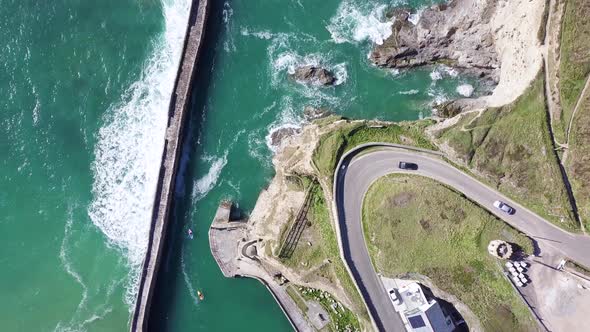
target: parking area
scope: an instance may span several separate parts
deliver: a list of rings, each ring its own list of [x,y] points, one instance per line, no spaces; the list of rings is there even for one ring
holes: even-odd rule
[[[531,257],[526,261],[530,263],[526,273],[530,281],[525,287],[518,287],[524,296],[547,329],[552,332],[565,331],[580,331],[580,322],[585,322],[590,315],[590,281],[566,271],[561,271],[556,268],[563,257],[550,248],[541,248],[541,255],[537,257]]]

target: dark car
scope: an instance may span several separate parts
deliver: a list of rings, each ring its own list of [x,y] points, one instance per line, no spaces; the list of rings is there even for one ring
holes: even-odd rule
[[[418,169],[418,165],[414,163],[408,162],[402,162],[404,161],[398,163],[400,164],[398,165],[400,169],[409,170],[416,170]]]

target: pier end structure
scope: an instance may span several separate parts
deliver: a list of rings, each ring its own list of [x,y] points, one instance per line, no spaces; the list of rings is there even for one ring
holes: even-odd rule
[[[176,175],[181,152],[183,132],[189,109],[190,96],[193,83],[193,78],[204,40],[206,25],[210,7],[209,0],[192,0],[182,54],[168,110],[168,121],[156,192],[153,206],[147,250],[142,267],[139,288],[129,331],[147,331],[151,302],[157,278],[161,256],[164,247],[167,227],[173,200]]]
[[[269,291],[289,321],[294,330],[300,332],[314,331],[312,324],[306,317],[306,313],[302,312],[287,291],[288,284],[278,278],[281,273],[258,256],[259,239],[250,237],[247,220],[231,220],[232,202],[224,201],[219,206],[208,233],[211,252],[223,275],[228,278],[248,277],[260,281]]]

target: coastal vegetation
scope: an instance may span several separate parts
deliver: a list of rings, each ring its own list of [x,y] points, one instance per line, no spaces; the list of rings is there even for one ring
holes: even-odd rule
[[[311,300],[319,302],[329,314],[331,320],[328,331],[360,331],[360,325],[358,320],[352,312],[343,306],[327,292],[311,288],[303,287],[299,287],[300,294],[307,300]]]
[[[401,122],[394,124],[372,125],[367,122],[356,121],[344,123],[335,129],[321,136],[313,154],[313,162],[320,175],[332,183],[333,175],[335,169],[342,155],[353,148],[364,143],[376,142],[380,142],[402,144],[435,150],[436,148],[428,139],[424,133],[424,128],[433,123],[432,119],[410,122]]]
[[[580,217],[586,229],[590,229],[590,93],[586,93],[573,120],[570,136],[568,157],[566,163],[569,177],[576,200]]]
[[[453,125],[434,134],[438,143],[452,148],[459,160],[491,186],[513,198],[545,218],[570,231],[576,231],[580,229],[575,219],[561,175],[557,158],[552,145],[545,102],[543,78],[540,74],[527,90],[513,103],[497,108],[491,108],[481,112],[466,113]]]
[[[590,93],[583,90],[590,74],[590,23],[587,19],[590,15],[590,2],[581,0],[566,0],[562,30],[561,46],[560,91],[563,110],[561,121],[564,131],[569,132],[568,139],[568,149],[565,165],[576,201],[580,218],[586,229],[590,228]]]
[[[560,79],[559,77],[561,103],[563,111],[561,117],[564,131],[568,130],[569,122],[578,99],[590,73],[590,22],[587,17],[590,17],[590,3],[586,0],[566,0],[561,35]]]
[[[377,180],[367,192],[363,206],[363,229],[370,254],[377,270],[389,277],[402,276],[408,273],[416,273],[427,276],[439,288],[455,296],[472,310],[487,331],[517,331],[528,330],[534,323],[528,309],[518,297],[502,272],[501,262],[487,253],[487,246],[492,239],[501,239],[517,245],[526,253],[533,253],[532,241],[460,194],[428,178],[405,175],[390,175]]]
[[[311,200],[310,206],[307,216],[309,223],[304,230],[296,248],[290,257],[280,259],[283,265],[301,272],[302,280],[307,283],[324,282],[334,285],[339,284],[347,297],[353,305],[352,311],[365,321],[370,321],[361,297],[357,290],[340,257],[335,231],[330,220],[329,210],[321,188],[311,177],[299,176],[301,183],[308,183],[309,187],[301,187],[301,189],[310,190]],[[285,230],[290,226],[288,222]],[[280,232],[284,234],[286,230]]]
[[[304,313],[308,311],[307,301],[314,301],[320,304],[330,316],[330,323],[327,328],[322,329],[322,331],[360,331],[360,324],[355,314],[344,306],[328,293],[317,289],[300,286],[291,285],[287,287],[287,292],[292,299],[293,299],[300,310]]]

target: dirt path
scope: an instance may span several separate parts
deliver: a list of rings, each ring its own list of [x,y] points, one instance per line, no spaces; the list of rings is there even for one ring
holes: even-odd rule
[[[555,133],[557,128],[556,127],[562,112],[560,101],[559,87],[560,47],[560,37],[561,23],[564,11],[564,5],[562,2],[558,3],[554,0],[551,0],[549,4],[549,13],[546,24],[546,33],[544,43],[542,49],[545,77],[545,86],[547,103],[550,119],[550,123],[553,129],[552,132]],[[567,148],[567,144],[560,142],[554,133],[553,138],[556,147]]]
[[[573,121],[578,110],[587,93],[590,86],[590,74],[587,78],[585,85],[577,101],[573,111],[567,128],[566,139],[566,144],[569,144],[571,131],[573,125]],[[566,149],[563,155],[562,162],[565,164],[569,150],[570,149]]]

